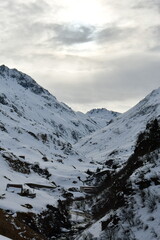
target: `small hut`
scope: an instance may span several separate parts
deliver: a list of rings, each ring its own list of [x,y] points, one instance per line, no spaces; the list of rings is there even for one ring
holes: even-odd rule
[[[22,184],[7,184],[6,189],[6,191],[11,191],[11,192],[19,194],[21,196],[25,196],[30,198],[34,198],[36,197],[36,193],[33,193],[29,188],[25,188]]]

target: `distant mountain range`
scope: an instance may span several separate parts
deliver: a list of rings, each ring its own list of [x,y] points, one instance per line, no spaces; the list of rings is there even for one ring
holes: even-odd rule
[[[160,221],[159,212],[160,192],[159,188],[160,182],[160,103],[160,88],[155,90],[134,107],[123,114],[103,109],[94,109],[86,113],[76,112],[65,104],[60,102],[45,89],[40,86],[29,76],[15,69],[10,69],[2,64],[0,68],[0,130],[1,134],[0,145],[0,161],[1,165],[0,172],[1,179],[0,198],[0,234],[13,239],[59,239],[79,240],[88,239],[99,240],[108,239],[123,240],[127,239],[143,240],[159,239],[160,235],[159,227]]]

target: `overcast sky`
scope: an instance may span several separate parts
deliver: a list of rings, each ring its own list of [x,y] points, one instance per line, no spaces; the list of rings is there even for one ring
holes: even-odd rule
[[[113,110],[123,112],[127,110],[135,104],[151,91],[160,86],[160,0],[26,0],[0,0],[0,63],[6,65],[11,68],[15,68],[28,74],[34,78],[38,83],[47,89],[61,101],[65,102],[75,110],[86,111],[93,108],[103,107]]]

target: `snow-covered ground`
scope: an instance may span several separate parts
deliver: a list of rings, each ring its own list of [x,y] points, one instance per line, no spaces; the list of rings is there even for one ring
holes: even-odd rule
[[[64,200],[67,192],[74,198],[79,197],[85,197],[84,193],[80,192],[80,188],[88,176],[87,171],[96,172],[97,169],[112,170],[115,165],[114,171],[121,169],[134,151],[138,135],[145,130],[147,123],[155,118],[160,119],[160,88],[155,90],[134,107],[123,114],[114,113],[104,109],[95,109],[85,114],[79,112],[75,112],[65,104],[60,102],[46,90],[41,87],[30,77],[16,70],[1,66],[0,69],[0,129],[1,133],[0,146],[0,161],[1,165],[0,172],[1,181],[0,196],[0,209],[11,210],[16,216],[16,212],[28,212],[39,213],[46,209],[47,204],[56,206],[59,199]],[[134,207],[135,215],[144,225],[145,233],[145,239],[150,240],[154,233],[149,235],[154,230],[158,227],[159,221],[150,221],[151,217],[158,220],[159,208],[158,204],[153,216],[147,213],[147,208],[142,208],[140,203],[138,189],[134,201]],[[90,232],[95,239],[101,236],[101,222],[109,217],[109,214],[93,224],[86,232]],[[11,188],[6,188],[8,184],[19,184],[36,195],[35,199],[19,195],[20,189],[15,187]],[[159,176],[159,160],[157,160],[157,165],[151,167],[151,175],[154,171]],[[137,239],[141,240],[144,231],[137,231],[132,227]],[[27,183],[43,185],[44,187],[34,189],[25,184]],[[150,190],[159,194],[159,186],[153,186]],[[135,182],[138,178],[133,175],[131,178],[132,183],[136,186]],[[82,221],[83,217],[78,217],[73,214],[72,218]],[[160,239],[160,234],[157,230],[158,237],[153,237],[153,239]],[[128,227],[127,223],[122,221],[123,227]],[[117,213],[122,218],[122,212],[118,211]]]
[[[5,237],[1,235],[0,236],[0,240],[10,240],[10,238]]]

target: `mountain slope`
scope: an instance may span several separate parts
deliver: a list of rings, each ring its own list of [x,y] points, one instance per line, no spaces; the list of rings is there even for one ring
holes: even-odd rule
[[[121,167],[122,165],[128,158],[133,152],[135,143],[139,133],[145,129],[147,122],[155,118],[160,118],[160,88],[155,90],[151,93],[134,107],[125,113],[115,118],[113,122],[106,127],[97,131],[91,135],[85,137],[77,143],[75,147],[81,150],[88,159],[92,159],[94,162],[98,162],[105,163],[110,160],[114,159],[114,165]]]
[[[121,115],[105,128],[101,129],[89,136],[84,137],[74,146],[81,149],[88,161],[92,159],[93,163],[101,162],[101,167],[95,172],[89,172],[89,176],[87,184],[96,187],[89,200],[85,199],[85,205],[81,204],[84,212],[89,212],[92,217],[92,221],[89,227],[79,235],[75,240],[90,239],[100,240],[111,239],[117,240],[121,239],[126,240],[131,239],[138,240],[145,239],[147,240],[160,239],[159,223],[160,225],[159,211],[160,179],[159,175],[160,163],[160,87],[151,93],[135,106],[127,112]]]
[[[10,217],[14,229],[23,227],[24,231],[21,239],[28,239],[26,234],[28,227],[32,225],[32,229],[37,229],[37,224],[42,225],[36,232],[50,239],[51,236],[61,234],[60,228],[70,227],[67,212],[63,210],[64,206],[57,201],[73,197],[78,197],[83,195],[78,189],[87,175],[85,172],[91,163],[84,165],[85,157],[82,158],[81,154],[74,150],[72,144],[82,137],[94,131],[99,128],[98,124],[90,118],[84,114],[78,114],[66,105],[60,102],[46,90],[41,87],[31,78],[25,74],[20,72],[15,69],[10,69],[4,65],[0,67],[0,81],[1,85],[0,92],[0,129],[1,133],[0,146],[0,160],[1,164],[0,173],[1,178],[0,201],[0,209],[3,209],[1,216],[5,226],[7,223],[8,211],[12,215],[16,213],[18,219]],[[48,231],[48,227],[43,224],[55,213],[55,222],[51,227],[54,225],[54,232]],[[4,228],[2,224],[0,228],[0,233],[4,235]],[[40,235],[34,235],[35,239],[40,239]],[[21,222],[21,218],[25,226],[21,226]],[[30,228],[30,234],[35,234]],[[12,238],[12,235],[6,235]],[[26,223],[24,219],[28,219]]]
[[[64,138],[73,142],[77,141],[81,137],[94,131],[98,128],[97,123],[90,118],[84,116],[80,118],[73,110],[63,103],[58,102],[57,99],[46,90],[41,87],[30,77],[25,74],[14,69],[10,69],[3,65],[0,68],[1,93],[0,97],[1,103],[5,108],[9,107],[9,110],[19,116],[16,117],[22,117],[28,121],[32,121],[34,125],[34,123],[38,123],[45,126],[46,129],[48,126],[56,129],[59,134]]]
[[[76,239],[92,239],[99,240],[112,239],[116,240],[121,239],[132,239],[139,240],[144,239],[148,240],[159,239],[160,235],[159,225],[160,223],[159,211],[160,211],[159,205],[160,199],[160,178],[159,174],[160,160],[160,122],[156,119],[147,124],[145,131],[140,134],[137,140],[133,154],[129,158],[123,168],[109,178],[103,178],[101,185],[98,178],[96,183],[99,184],[99,188],[96,194],[89,199],[90,205],[92,205],[91,210],[93,217],[92,225]],[[86,204],[87,206],[87,199]]]
[[[73,182],[81,184],[81,181],[76,178],[87,174],[83,173],[86,168],[83,163],[86,158],[81,159],[81,154],[74,150],[72,144],[73,143],[83,136],[89,134],[99,128],[98,124],[90,118],[84,114],[78,114],[66,105],[57,101],[58,100],[46,90],[41,87],[31,78],[25,74],[20,72],[15,69],[10,69],[3,65],[0,68],[0,80],[1,84],[0,95],[0,128],[1,132],[0,149],[1,160],[2,162],[1,174],[4,179],[3,184],[3,189],[5,189],[8,182],[25,183],[29,181],[49,184],[50,182],[54,182],[62,187],[68,188],[73,186]],[[45,204],[40,203],[40,208],[45,205],[49,198],[47,195]],[[6,209],[6,204],[2,207]],[[8,169],[6,164],[10,167]],[[17,208],[20,204],[18,202]],[[60,196],[58,195],[56,199]]]

